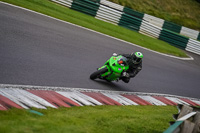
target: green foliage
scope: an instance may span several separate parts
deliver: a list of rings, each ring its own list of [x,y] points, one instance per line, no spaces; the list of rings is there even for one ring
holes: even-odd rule
[[[200,7],[200,3],[199,3],[195,0],[109,0],[109,1],[128,7],[140,12],[142,12],[156,17],[161,18],[165,20],[173,22],[182,26],[183,26],[200,31]]]
[[[57,133],[62,132],[85,133],[85,132],[90,133],[104,133],[104,132],[108,133],[112,132],[117,133],[123,133],[127,132],[136,133],[140,132],[145,133],[159,133],[165,131],[169,126],[169,121],[172,121],[172,114],[177,113],[177,110],[175,106],[94,106],[96,107],[89,106],[80,107],[62,108],[56,109],[50,108],[46,110],[42,109],[33,109],[45,115],[41,116],[29,112],[29,111],[22,109],[11,109],[7,111],[0,111],[0,131],[3,132],[15,133],[22,132],[29,133],[36,132],[41,133],[39,132]]]

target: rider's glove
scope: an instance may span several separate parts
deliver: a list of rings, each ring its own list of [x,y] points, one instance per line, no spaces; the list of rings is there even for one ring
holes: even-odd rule
[[[113,56],[117,56],[117,53],[113,53]]]
[[[123,72],[122,75],[124,77],[130,77],[129,73],[125,72]]]

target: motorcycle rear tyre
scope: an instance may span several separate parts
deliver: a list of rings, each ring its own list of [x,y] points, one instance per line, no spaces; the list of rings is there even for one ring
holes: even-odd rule
[[[98,70],[90,75],[90,79],[94,80],[95,79],[99,77],[104,73],[108,71],[108,69],[107,68],[103,68],[99,70]]]

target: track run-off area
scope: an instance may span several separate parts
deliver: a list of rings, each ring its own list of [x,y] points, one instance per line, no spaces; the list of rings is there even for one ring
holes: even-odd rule
[[[193,54],[187,53],[195,59],[193,60],[187,60],[174,58],[160,54],[151,51],[98,33],[72,24],[59,21],[55,19],[6,4],[0,3],[0,84],[26,85],[39,86],[65,87],[70,88],[79,88],[130,92],[136,92],[157,93],[175,95],[196,98],[200,98],[200,56]],[[140,51],[144,54],[143,64],[143,68],[141,72],[127,84],[120,81],[111,83],[100,80],[93,81],[89,79],[90,74],[95,71],[98,67],[102,66],[105,62],[114,53],[130,53]]]

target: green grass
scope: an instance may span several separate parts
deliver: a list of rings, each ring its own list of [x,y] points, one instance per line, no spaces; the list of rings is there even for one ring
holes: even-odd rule
[[[173,22],[180,25],[200,31],[200,3],[199,3],[195,0],[108,0],[116,3],[133,9],[137,11],[141,12],[161,18],[165,20]]]
[[[39,133],[43,132],[54,133],[54,132],[58,133],[62,132],[73,133],[127,133],[160,133],[166,130],[169,126],[169,121],[173,121],[172,114],[177,113],[177,110],[175,106],[94,106],[86,106],[82,107],[78,107],[64,108],[54,109],[50,108],[46,110],[38,109],[33,109],[44,114],[43,116],[31,113],[26,110],[22,109],[13,109],[6,111],[0,111],[0,132],[13,133],[24,132],[30,133],[35,132]]]
[[[66,21],[85,27],[105,34],[124,40],[133,43],[147,48],[153,50],[163,53],[182,57],[187,57],[187,56],[184,51],[174,47],[163,41],[146,36],[119,26],[114,25],[94,18],[85,14],[75,11],[47,0],[0,0],[30,9],[50,16]]]

